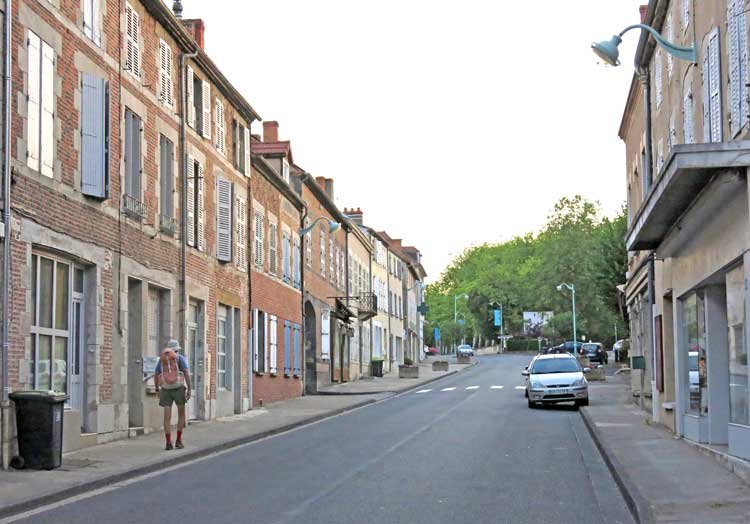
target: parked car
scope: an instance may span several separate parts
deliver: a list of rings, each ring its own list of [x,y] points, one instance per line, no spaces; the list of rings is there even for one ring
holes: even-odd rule
[[[474,356],[474,352],[472,346],[468,344],[462,344],[457,347],[457,356]]]
[[[608,354],[604,349],[602,343],[584,343],[582,347],[583,354],[588,358],[590,362],[596,362],[603,365],[608,363]]]
[[[576,358],[571,355],[561,354],[537,355],[522,373],[525,379],[525,395],[528,400],[528,407],[533,408],[540,403],[544,404],[564,402],[573,402],[577,406],[584,406],[589,404],[588,389],[588,382],[584,375],[589,370],[581,367]]]
[[[561,344],[550,349],[548,353],[553,354],[566,354],[564,353],[573,354],[580,350],[583,344],[582,342],[567,341]]]
[[[439,355],[440,353],[438,348],[425,346],[424,351],[426,355]]]

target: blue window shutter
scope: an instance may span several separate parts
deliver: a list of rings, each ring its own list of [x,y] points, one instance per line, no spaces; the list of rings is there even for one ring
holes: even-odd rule
[[[107,195],[107,83],[105,79],[83,73],[82,82],[82,97],[81,108],[82,132],[81,181],[81,190],[82,194],[104,199]]]
[[[290,322],[285,320],[284,325],[284,374],[289,376],[290,372],[290,341]]]
[[[297,323],[294,326],[294,376],[297,377],[300,375],[300,327]]]
[[[219,176],[217,179],[217,259],[221,261],[227,262],[231,261],[232,251],[232,191],[233,187],[231,182]]]

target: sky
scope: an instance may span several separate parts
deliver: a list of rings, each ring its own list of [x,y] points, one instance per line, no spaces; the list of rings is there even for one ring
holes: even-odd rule
[[[472,245],[505,241],[517,235],[540,230],[558,199],[578,194],[601,203],[604,214],[613,215],[626,199],[624,147],[617,134],[633,72],[637,32],[628,33],[620,47],[621,67],[602,66],[590,49],[591,41],[608,39],[626,26],[639,21],[637,0],[527,1],[491,0],[210,0],[183,0],[185,18],[202,18],[206,23],[205,50],[264,120],[278,120],[280,140],[291,140],[295,163],[313,175],[334,178],[335,201],[340,208],[361,207],[366,224],[421,250],[429,281],[435,281],[455,256]]]

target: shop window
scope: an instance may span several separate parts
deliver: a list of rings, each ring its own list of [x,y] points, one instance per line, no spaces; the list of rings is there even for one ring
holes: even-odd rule
[[[726,293],[729,357],[730,422],[735,424],[750,425],[750,417],[748,401],[748,396],[750,392],[748,388],[748,359],[744,328],[745,308],[744,269],[742,264],[726,273]]]
[[[685,341],[682,351],[686,351],[688,360],[688,375],[686,383],[689,387],[688,413],[697,416],[702,416],[708,414],[708,390],[706,330],[705,319],[705,307],[703,293],[699,291],[688,296],[684,301],[683,325]]]

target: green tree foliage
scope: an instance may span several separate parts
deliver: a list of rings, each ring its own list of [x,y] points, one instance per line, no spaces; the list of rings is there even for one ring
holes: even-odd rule
[[[499,333],[492,323],[491,302],[502,303],[505,332],[518,336],[523,332],[523,311],[553,311],[556,316],[544,332],[559,341],[572,338],[570,291],[557,291],[556,287],[560,282],[575,283],[576,291],[578,335],[609,344],[613,342],[615,323],[619,334],[624,332],[624,324],[618,308],[616,285],[624,283],[627,260],[624,239],[627,224],[624,206],[614,218],[602,217],[599,205],[578,196],[559,200],[541,232],[517,237],[501,244],[486,244],[468,248],[453,261],[436,282],[427,287],[426,299],[430,307],[425,334],[427,343],[433,344],[433,327],[441,327],[442,342],[447,345],[464,336],[468,338],[475,336],[490,338]],[[457,318],[465,320],[463,325],[453,324],[454,296],[463,294],[469,295],[456,301]]]

